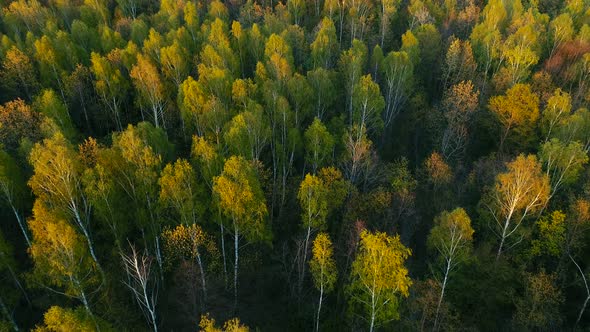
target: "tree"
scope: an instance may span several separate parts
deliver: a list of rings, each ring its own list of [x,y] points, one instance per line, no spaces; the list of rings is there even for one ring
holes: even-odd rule
[[[334,72],[322,68],[318,68],[308,72],[306,78],[307,78],[312,89],[313,97],[313,104],[315,107],[316,117],[322,120],[327,110],[331,110],[332,106],[335,102],[337,97],[336,90],[333,81]]]
[[[155,144],[150,144],[146,133],[153,132],[158,132],[162,133],[162,129],[154,128],[150,123],[140,123],[136,127],[129,125],[127,129],[120,133],[113,134],[112,155],[110,162],[110,169],[117,184],[125,193],[130,200],[133,207],[134,219],[147,246],[148,238],[154,247],[155,258],[161,271],[163,262],[160,245],[161,222],[158,217],[157,205],[159,192],[158,187],[158,180],[162,165],[162,156],[155,151]]]
[[[232,156],[224,164],[223,171],[220,176],[216,176],[213,181],[213,193],[222,212],[232,223],[232,230],[234,237],[234,307],[237,307],[238,289],[239,240],[241,235],[250,241],[268,240],[271,236],[268,226],[265,222],[268,212],[266,205],[265,198],[255,171],[251,164],[241,157]]]
[[[545,143],[557,134],[553,131],[558,128],[560,124],[564,122],[570,114],[572,108],[570,95],[566,92],[564,92],[560,89],[556,89],[553,95],[549,99],[541,117],[541,130],[545,137]]]
[[[3,72],[0,76],[2,78],[3,86],[7,88],[7,90],[11,91],[16,95],[18,95],[23,88],[26,99],[30,100],[36,91],[38,86],[36,75],[33,66],[29,57],[16,46],[12,46],[6,53],[2,63]]]
[[[26,224],[21,211],[24,207],[24,200],[26,193],[26,183],[22,173],[16,162],[9,154],[2,150],[0,150],[0,192],[14,214],[20,229],[24,237],[27,246],[30,247],[31,243]]]
[[[156,309],[158,292],[157,291],[158,286],[156,281],[152,279],[152,259],[145,253],[138,253],[135,248],[131,245],[131,254],[127,255],[123,254],[121,256],[127,275],[127,279],[126,286],[131,290],[143,313],[148,323],[154,332],[158,332],[157,316]]]
[[[367,48],[365,44],[358,40],[353,40],[351,48],[342,53],[339,62],[340,71],[344,79],[347,95],[349,100],[347,102],[349,110],[349,118],[350,124],[352,124],[353,116],[353,98],[356,86],[362,74],[367,58]]]
[[[397,8],[401,2],[398,0],[381,0],[380,2],[381,6],[380,15],[381,24],[380,28],[381,34],[380,45],[383,49],[387,30],[389,29],[389,24],[392,17],[397,12]]]
[[[305,277],[305,267],[307,264],[307,254],[309,245],[309,241],[312,230],[318,229],[323,230],[326,226],[326,220],[329,212],[328,199],[329,194],[321,178],[313,175],[307,174],[300,185],[297,197],[302,211],[301,217],[303,226],[306,230],[306,235],[302,255],[299,282],[299,291],[301,291],[303,281]]]
[[[41,134],[39,128],[42,121],[42,117],[39,113],[35,112],[21,99],[17,99],[0,106],[0,141],[2,141],[4,148],[9,152],[17,150],[23,139],[34,142],[41,138]]]
[[[67,139],[71,140],[75,139],[77,133],[75,129],[66,106],[55,94],[52,90],[44,90],[34,99],[33,108],[48,118],[52,119],[58,126],[61,131]]]
[[[585,165],[588,163],[588,156],[579,142],[575,141],[566,145],[557,139],[554,138],[543,144],[539,152],[539,158],[543,165],[550,180],[551,190],[549,196],[549,200],[554,196],[563,184],[571,184],[576,182]]]
[[[333,257],[333,249],[331,241],[328,234],[324,233],[319,233],[314,240],[312,252],[312,258],[309,263],[314,282],[315,287],[320,291],[320,295],[318,305],[318,310],[316,316],[315,330],[319,332],[319,327],[320,315],[324,293],[328,293],[333,290],[337,277],[337,271],[336,264]]]
[[[451,212],[443,211],[435,220],[435,226],[432,228],[428,237],[428,243],[430,248],[435,249],[438,253],[439,260],[443,263],[443,278],[439,298],[435,315],[433,330],[437,331],[441,304],[442,304],[450,274],[466,257],[470,253],[474,231],[471,226],[471,220],[465,211],[461,208],[457,208]]]
[[[366,128],[367,132],[372,133],[379,132],[383,126],[383,121],[381,115],[385,105],[385,103],[380,91],[379,85],[374,82],[370,74],[362,77],[356,85],[354,89],[353,106],[353,110],[351,124],[360,128]]]
[[[381,232],[373,233],[363,230],[360,236],[360,246],[351,270],[351,284],[347,287],[353,309],[359,308],[369,316],[365,319],[369,325],[369,331],[373,331],[375,327],[391,320],[399,319],[399,297],[407,297],[412,283],[408,275],[408,269],[403,265],[412,252],[400,242],[399,236],[393,237]]]
[[[100,56],[98,53],[93,52],[91,55],[91,69],[95,78],[94,85],[99,98],[111,113],[115,125],[118,130],[122,130],[121,111],[120,109],[125,97],[127,93],[128,82],[122,74],[120,69],[115,66],[108,58]]]
[[[517,231],[527,216],[540,210],[548,199],[550,192],[550,186],[548,176],[542,172],[541,166],[534,155],[525,156],[521,154],[514,160],[507,164],[507,172],[496,175],[496,182],[491,194],[491,203],[488,207],[492,214],[495,223],[494,227],[495,233],[500,239],[500,243],[497,251],[496,260],[500,258],[507,240]],[[510,247],[519,243],[522,239],[513,242]]]
[[[160,51],[161,57],[163,75],[168,79],[173,82],[178,89],[179,87],[188,75],[189,69],[188,52],[185,48],[181,46],[178,40],[175,40],[173,44],[167,47],[163,47]]]
[[[90,222],[90,214],[91,206],[85,195],[82,184],[83,167],[77,154],[71,145],[59,131],[50,138],[45,139],[40,143],[36,143],[29,156],[29,161],[33,168],[34,172],[28,183],[36,197],[42,202],[53,209],[68,216],[82,233],[87,243],[91,255],[99,270],[100,267],[91,237]]]
[[[500,141],[500,150],[502,150],[505,141],[509,134],[513,131],[518,135],[518,139],[525,140],[530,139],[533,135],[533,129],[535,124],[539,117],[539,99],[537,95],[532,92],[529,85],[523,84],[516,84],[507,91],[505,95],[492,97],[489,102],[489,107],[496,116],[503,127],[502,134]]]
[[[224,139],[231,152],[236,155],[240,155],[252,160],[259,160],[262,152],[268,144],[271,133],[263,110],[261,106],[255,102],[250,101],[247,106],[247,110],[236,115],[229,123],[229,127],[224,135]]]
[[[206,315],[202,315],[201,319],[199,324],[200,332],[248,332],[249,328],[241,323],[238,318],[233,318],[229,320],[224,323],[223,328],[219,328],[214,324],[216,324],[215,319],[210,318],[208,314]]]
[[[381,71],[383,72],[384,80],[385,107],[384,118],[384,123],[386,127],[390,125],[399,113],[410,93],[413,81],[413,64],[409,56],[405,51],[399,52],[390,52],[383,60],[380,66]]]
[[[34,263],[33,273],[34,281],[57,293],[81,301],[89,315],[94,321],[94,316],[90,306],[89,298],[91,289],[97,290],[99,278],[96,277],[97,265],[89,255],[88,248],[84,244],[84,239],[75,230],[59,213],[49,211],[42,201],[36,200],[33,210],[33,217],[29,221],[29,225],[33,238],[29,253]],[[50,286],[56,287],[63,290],[56,290]]]
[[[206,276],[202,256],[202,252],[203,246],[206,250],[211,241],[208,238],[208,236],[199,225],[194,223],[186,225],[181,224],[172,229],[165,230],[162,235],[165,243],[166,250],[171,257],[177,257],[183,259],[187,259],[192,262],[196,262],[199,268],[201,285],[203,292],[204,301],[207,301],[207,295]]]
[[[444,64],[443,65],[443,88],[445,89],[449,86],[457,84],[463,81],[472,81],[475,77],[477,67],[472,50],[472,44],[468,41],[462,41],[459,39],[453,39],[447,51]]]
[[[336,29],[332,20],[328,17],[324,17],[319,25],[319,29],[314,40],[310,45],[314,68],[322,67],[325,68],[329,68],[332,66],[338,47],[336,32]]]
[[[59,332],[74,331],[89,332],[97,330],[104,331],[114,331],[114,329],[106,322],[98,318],[89,315],[84,308],[76,308],[74,309],[64,308],[57,306],[52,306],[43,314],[43,325],[39,326],[39,325],[32,331],[37,332]]]
[[[329,161],[333,151],[335,143],[334,139],[328,130],[319,118],[316,117],[312,123],[304,133],[305,149],[306,152],[305,157],[305,161],[311,166],[313,174],[321,167],[325,166]]]
[[[166,206],[170,206],[177,212],[180,217],[180,222],[185,225],[190,225],[197,222],[204,209],[201,205],[203,193],[202,188],[198,185],[196,175],[192,167],[187,160],[179,159],[173,164],[169,164],[165,166],[158,182],[160,186],[160,194],[159,199],[162,204]]]
[[[139,104],[151,108],[151,112],[154,120],[155,127],[158,128],[160,125],[160,119],[162,122],[162,126],[165,127],[164,111],[166,106],[165,93],[158,70],[146,56],[138,55],[137,60],[137,64],[133,66],[130,75],[132,79],[139,96]]]
[[[443,112],[447,122],[447,127],[443,135],[441,150],[442,154],[448,159],[457,156],[457,158],[463,157],[469,134],[469,127],[470,121],[478,106],[479,92],[474,87],[471,81],[463,82],[452,86],[449,90],[445,92],[442,103]]]
[[[61,78],[61,73],[62,69],[58,67],[59,63],[59,59],[57,57],[57,51],[48,36],[43,35],[40,39],[36,40],[34,44],[36,57],[42,67],[46,67],[50,68],[53,75],[53,77],[61,94],[62,99],[65,103],[66,99]]]
[[[522,328],[532,329],[559,328],[561,319],[559,309],[564,300],[562,293],[556,285],[557,274],[548,274],[543,271],[535,274],[529,273],[525,274],[526,279],[524,296],[516,301],[516,311],[514,318],[516,325]]]

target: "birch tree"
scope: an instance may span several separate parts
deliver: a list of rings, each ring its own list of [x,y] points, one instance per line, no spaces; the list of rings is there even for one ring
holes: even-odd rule
[[[542,170],[541,165],[533,154],[526,156],[522,154],[515,159],[507,164],[507,171],[496,176],[495,186],[491,194],[491,203],[488,207],[495,222],[494,231],[500,240],[496,256],[497,261],[504,251],[507,240],[514,236],[528,216],[540,210],[548,199],[550,191],[549,177]],[[519,239],[510,244],[510,248],[515,247],[522,239],[522,235]]]
[[[333,291],[337,278],[337,270],[335,261],[333,257],[333,247],[329,235],[326,233],[319,233],[314,240],[312,252],[312,258],[309,263],[315,286],[320,292],[315,324],[315,332],[319,331],[320,321],[320,316],[324,294]]]
[[[232,232],[234,237],[234,307],[237,307],[238,295],[238,278],[240,238],[243,237],[250,241],[270,240],[271,235],[265,220],[268,214],[265,198],[255,171],[251,164],[241,157],[232,156],[224,164],[223,171],[220,176],[216,176],[213,181],[213,193],[222,212],[231,222],[230,232]]]
[[[436,331],[438,327],[440,309],[443,302],[446,288],[450,275],[466,257],[470,253],[474,231],[471,226],[471,221],[469,217],[462,208],[458,208],[450,212],[445,211],[435,218],[435,226],[432,228],[428,237],[428,244],[430,248],[437,251],[439,260],[442,264],[442,280],[440,288],[441,289],[437,305],[434,322],[433,330]]]
[[[361,318],[369,325],[369,331],[372,332],[377,327],[392,320],[399,319],[399,309],[401,297],[408,297],[412,282],[408,275],[408,269],[403,265],[412,252],[402,244],[398,236],[393,237],[381,232],[373,233],[363,229],[360,236],[360,243],[357,255],[352,265],[351,276],[351,282],[347,289],[350,299],[350,304],[355,312],[362,314]]]

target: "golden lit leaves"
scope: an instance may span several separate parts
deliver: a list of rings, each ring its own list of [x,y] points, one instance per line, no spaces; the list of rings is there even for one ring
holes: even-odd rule
[[[241,157],[232,156],[225,163],[222,174],[214,178],[213,188],[213,192],[224,215],[231,219],[237,229],[251,240],[266,240],[271,236],[265,223],[268,212],[264,195],[255,171],[250,163]]]
[[[360,305],[369,316],[368,321],[374,318],[377,323],[399,318],[398,304],[398,296],[409,297],[409,288],[412,282],[408,275],[408,271],[404,264],[412,252],[402,244],[398,236],[393,237],[381,232],[373,233],[363,230],[360,236],[360,246],[356,257],[352,265],[351,276],[352,280],[348,290],[351,296],[351,305]]]
[[[318,289],[322,288],[324,292],[330,292],[334,287],[337,277],[337,270],[335,261],[333,257],[333,246],[329,236],[327,233],[319,233],[316,237],[313,243],[312,254],[312,258],[309,263],[315,286]]]

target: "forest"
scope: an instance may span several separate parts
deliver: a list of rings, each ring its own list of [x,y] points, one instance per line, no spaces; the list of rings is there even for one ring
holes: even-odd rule
[[[205,331],[590,331],[590,0],[0,0],[0,331]]]

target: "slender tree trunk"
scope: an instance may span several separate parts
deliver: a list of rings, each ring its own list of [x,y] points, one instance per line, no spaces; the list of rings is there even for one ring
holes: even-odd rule
[[[435,315],[435,320],[433,328],[433,331],[437,331],[438,325],[438,321],[440,310],[441,305],[444,297],[446,286],[447,283],[451,265],[451,260],[447,261],[447,265],[444,278],[443,283],[441,287],[441,291]]]
[[[24,236],[28,247],[32,246],[31,245],[31,242],[25,226],[22,219],[20,215],[12,203],[11,202],[11,207],[19,225],[19,227]]]
[[[323,297],[323,291],[324,289],[323,280],[320,284],[320,295],[319,299],[318,308],[316,319],[316,332],[320,331],[319,330],[319,327],[320,315]]]
[[[375,307],[375,297],[374,290],[371,295],[371,311],[370,328],[369,332],[373,332],[374,328],[375,316],[376,316]]]
[[[309,240],[311,232],[311,225],[308,225],[307,233],[305,242],[303,250],[303,257],[301,265],[301,271],[299,281],[299,293],[301,293],[304,279],[305,277],[305,268],[306,264],[308,247],[309,243]]]
[[[569,257],[576,266],[582,277],[584,284],[586,290],[587,296],[581,308],[576,321],[573,327],[577,327],[590,300],[590,289],[586,278],[584,272],[578,264],[574,259],[570,253]]]
[[[207,300],[207,290],[205,276],[205,272],[203,268],[202,262],[200,254],[197,249],[197,261],[200,271],[201,281],[204,297],[204,302],[208,301]]]

